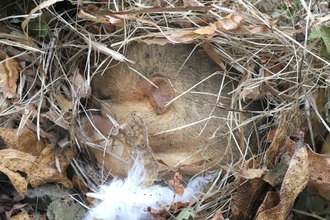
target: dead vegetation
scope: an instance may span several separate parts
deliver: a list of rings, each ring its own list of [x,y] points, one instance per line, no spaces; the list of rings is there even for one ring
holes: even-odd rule
[[[73,185],[78,193],[86,193],[86,184],[92,191],[100,183],[110,178],[107,173],[90,166],[89,156],[84,149],[83,143],[98,145],[85,137],[79,126],[80,114],[88,111],[84,101],[91,96],[91,81],[99,66],[113,59],[122,62],[132,62],[122,55],[127,44],[136,41],[152,44],[172,44],[192,43],[201,46],[214,61],[226,72],[232,67],[239,71],[237,78],[239,85],[230,93],[233,103],[247,102],[258,99],[264,100],[264,110],[256,116],[237,123],[239,127],[251,121],[267,120],[257,131],[268,135],[259,140],[259,154],[247,161],[242,157],[238,163],[228,163],[218,174],[198,202],[182,208],[179,219],[216,219],[229,218],[234,219],[285,219],[294,213],[296,217],[327,219],[330,214],[326,205],[317,199],[321,198],[329,205],[327,193],[330,187],[327,173],[330,169],[328,154],[330,150],[329,135],[329,80],[330,50],[329,3],[320,1],[287,0],[250,1],[246,0],[230,1],[197,1],[193,0],[173,1],[68,1],[52,0],[37,2],[27,0],[13,2],[8,0],[0,2],[0,59],[0,73],[1,135],[4,145],[0,152],[1,162],[0,171],[6,175],[19,193],[23,197],[27,192],[27,184],[35,186],[49,182],[63,183],[67,187]],[[4,205],[26,200],[13,200],[9,194],[0,203],[1,213],[8,211],[7,218],[14,214],[13,207]],[[320,204],[317,209],[309,196],[296,198],[306,185],[314,191],[313,198]],[[71,181],[65,176],[68,160],[72,158],[71,163]],[[308,127],[305,140],[314,151],[325,155],[317,155],[304,144],[305,130],[300,127]],[[24,210],[36,219],[37,209]],[[25,139],[27,128],[35,132]],[[265,153],[265,145],[270,147]],[[40,149],[32,151],[37,145]],[[297,205],[292,210],[295,200]]]

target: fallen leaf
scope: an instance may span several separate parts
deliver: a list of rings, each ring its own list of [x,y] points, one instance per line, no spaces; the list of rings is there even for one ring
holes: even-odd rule
[[[0,127],[0,136],[4,143],[7,149],[15,149],[25,153],[30,154],[33,156],[39,156],[43,150],[45,147],[46,149],[46,143],[44,139],[42,139],[38,140],[37,134],[26,127],[24,127],[18,137],[17,136],[18,129],[14,129],[4,128]]]
[[[198,37],[198,34],[193,32],[194,31],[179,31],[181,32],[177,32],[173,33],[167,37],[171,40],[171,41],[183,43],[184,42],[191,42]]]
[[[55,165],[55,146],[51,146],[44,149],[39,157],[32,156],[31,154],[25,153],[18,150],[12,149],[8,149],[0,150],[0,171],[6,174],[18,192],[23,198],[26,193],[27,189],[27,184],[30,183],[34,187],[50,182],[57,182],[62,184],[66,187],[69,188],[73,187],[71,181],[67,178],[66,173],[66,169],[74,155],[74,152],[68,148],[62,151],[61,155],[59,155],[59,160],[62,172],[63,173],[59,173]]]
[[[235,14],[230,14],[223,18],[221,19],[214,23],[213,23],[206,27],[202,27],[198,29],[195,30],[194,33],[208,37],[212,37],[219,34],[218,33],[219,31],[223,32],[234,31],[242,27],[245,23],[246,22],[244,18],[239,15]]]
[[[280,202],[275,206],[265,210],[258,213],[255,219],[257,220],[280,219],[286,219],[290,212],[296,198],[300,192],[304,189],[308,182],[309,172],[309,161],[307,147],[303,140],[299,139],[296,143],[296,146],[294,154],[291,159],[288,169],[284,177],[280,191],[279,195],[280,197]],[[265,199],[263,203],[267,202]]]
[[[25,212],[22,212],[10,218],[10,220],[29,220],[30,219],[29,215]]]
[[[298,134],[300,131],[301,117],[300,110],[296,108],[293,112],[286,114],[282,114],[282,117],[279,125],[276,131],[275,136],[271,144],[265,153],[264,160],[265,160],[265,164],[267,168],[271,168],[275,163],[274,163],[277,157],[278,159],[278,152],[282,152],[280,150],[288,136]]]
[[[214,48],[210,42],[204,41],[202,44],[202,46],[204,50],[212,60],[216,63],[223,69],[225,73],[227,73],[227,69],[226,69],[225,65],[220,58],[220,57],[216,52]]]
[[[172,187],[177,195],[182,196],[184,192],[184,187],[180,182],[182,178],[182,175],[180,173],[176,172],[173,178],[174,179],[168,180],[168,183],[171,188]]]
[[[63,112],[65,113],[69,112],[72,108],[73,106],[72,101],[66,98],[63,94],[59,93],[58,94],[54,94],[54,98],[55,97],[57,103]]]
[[[251,81],[253,74],[252,74],[254,71],[254,67],[252,66],[250,66],[246,68],[246,70],[241,78],[234,96],[235,101],[238,97],[239,100],[254,99],[258,99],[259,94],[260,96],[260,91],[259,87],[251,86],[253,87],[249,86],[252,82]]]
[[[253,34],[264,32],[269,31],[269,28],[265,25],[251,25],[247,27],[247,30]]]
[[[268,171],[261,169],[243,169],[238,175],[243,178],[246,179],[251,179],[260,178]]]
[[[317,154],[310,149],[308,149],[308,154],[310,162],[310,176],[308,184],[308,186],[322,198],[330,205],[330,178],[329,174],[330,170],[330,157],[326,155],[323,155]]]
[[[281,184],[285,175],[285,174],[287,171],[291,158],[288,153],[284,153],[281,157],[281,158],[280,162],[275,165],[271,170],[264,175],[262,179],[274,187]]]
[[[5,98],[12,98],[15,96],[17,88],[16,82],[18,78],[19,74],[19,71],[21,71],[21,66],[19,62],[16,58],[11,58],[6,55],[5,62],[6,63],[0,63],[0,92],[2,92]]]
[[[263,202],[260,206],[256,214],[256,216],[260,213],[264,211],[272,208],[278,205],[280,201],[280,198],[278,193],[277,192],[269,191],[266,195],[266,196]]]
[[[71,95],[72,97],[76,97],[78,96],[82,98],[89,98],[91,94],[91,89],[90,85],[88,85],[86,81],[80,72],[78,68],[76,68],[72,73],[72,74],[69,79],[72,84],[71,91],[72,94]]]
[[[239,186],[235,195],[233,196],[230,207],[231,208],[232,214],[231,220],[249,220],[254,218],[254,214],[261,203],[263,198],[268,190],[267,189],[269,185],[267,183],[260,179],[252,179],[243,183]]]
[[[7,211],[6,214],[7,219],[14,219],[19,220],[17,219],[24,220],[28,220],[29,218],[30,217],[26,218],[27,214],[28,213],[33,210],[32,206],[31,205],[26,203],[27,204],[16,203],[18,204],[13,205],[13,206],[10,211]],[[11,216],[17,213],[19,212],[21,212],[20,213],[12,217]]]
[[[72,203],[72,204],[67,201],[63,200],[54,200],[48,207],[47,212],[47,216],[49,220],[69,219],[72,220],[80,220],[84,218],[86,212],[82,205],[79,203]]]

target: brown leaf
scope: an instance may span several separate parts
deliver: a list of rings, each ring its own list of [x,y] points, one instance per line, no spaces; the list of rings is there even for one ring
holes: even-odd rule
[[[239,174],[239,176],[245,179],[251,179],[260,178],[267,172],[266,170],[258,169],[243,169]]]
[[[20,212],[20,213],[10,218],[10,220],[26,220],[30,219],[29,215],[25,212]]]
[[[191,42],[199,35],[196,33],[193,32],[195,31],[182,31],[175,33],[171,34],[168,38],[172,41],[177,42]]]
[[[260,179],[252,179],[245,182],[238,187],[236,195],[234,195],[231,204],[232,215],[231,220],[246,220],[253,219],[254,215],[254,213],[257,209],[259,203],[260,204],[261,203],[260,199],[262,199],[265,193],[265,188],[267,187],[267,183]]]
[[[1,63],[0,66],[0,92],[2,92],[5,98],[11,98],[15,96],[17,88],[16,82],[18,78],[19,74],[19,72],[22,69],[20,64],[18,60],[14,58],[9,58],[6,54],[5,64]]]
[[[216,52],[214,48],[211,43],[210,43],[206,41],[205,40],[202,44],[202,46],[205,51],[211,59],[215,62],[223,69],[226,74],[227,72],[227,70],[224,64],[220,58],[220,57]]]
[[[277,157],[278,153],[283,145],[287,137],[291,135],[297,134],[301,131],[297,130],[300,129],[301,119],[301,115],[299,109],[296,109],[292,112],[287,114],[283,114],[281,119],[280,124],[276,131],[276,133],[274,139],[269,147],[266,152],[264,158],[266,167],[268,167],[268,168],[272,167]]]
[[[239,100],[254,99],[258,99],[259,94],[260,96],[260,91],[259,87],[252,86],[252,88],[249,87],[250,83],[251,84],[253,83],[249,80],[252,79],[253,74],[252,73],[254,72],[254,68],[253,66],[249,66],[242,76],[236,91],[234,95],[235,101],[238,97]]]
[[[326,155],[323,155],[317,154],[310,149],[308,147],[308,153],[310,164],[309,171],[310,169],[310,175],[308,185],[310,187],[322,198],[326,200],[329,206],[330,204],[330,194],[329,196],[330,188],[330,174],[329,176],[330,168],[330,157]]]
[[[54,96],[56,100],[58,105],[64,113],[68,112],[72,109],[73,105],[71,100],[67,99],[63,94],[59,93],[58,94],[54,94]]]
[[[263,202],[260,206],[257,212],[256,216],[260,213],[264,211],[272,208],[278,205],[280,201],[280,197],[279,197],[278,193],[271,191],[269,191],[266,196]]]
[[[289,165],[291,158],[288,153],[284,153],[281,157],[281,158],[280,162],[275,165],[267,174],[264,175],[262,179],[274,187],[281,184],[289,166]]]
[[[300,192],[304,189],[308,181],[309,171],[308,169],[309,165],[308,152],[306,146],[301,139],[296,142],[296,146],[294,154],[290,162],[289,167],[284,177],[280,191],[280,202],[274,207],[270,207],[270,208],[258,213],[255,220],[272,219],[286,219],[286,218],[290,212],[296,198]],[[263,201],[266,203],[266,200]]]
[[[23,198],[26,193],[28,182],[34,187],[50,182],[57,182],[63,184],[65,187],[70,188],[72,187],[72,183],[66,176],[66,169],[74,155],[74,152],[69,149],[65,149],[59,156],[60,165],[61,167],[62,173],[58,172],[55,165],[55,147],[51,146],[44,149],[39,157],[32,156],[31,154],[26,153],[13,149],[8,149],[0,150],[0,171],[6,174],[18,192]]]
[[[7,149],[15,149],[25,153],[30,154],[33,156],[39,156],[40,154],[46,146],[46,143],[44,139],[42,139],[38,140],[37,134],[26,127],[23,128],[18,137],[17,136],[18,129],[14,129],[4,128],[0,127],[0,136],[6,146]]]
[[[78,96],[82,98],[89,98],[91,94],[91,88],[86,82],[86,81],[80,72],[78,68],[76,68],[73,72],[69,79],[72,84],[71,96],[74,97]]]
[[[206,27],[202,27],[194,31],[194,33],[201,35],[203,35],[209,37],[213,37],[213,36],[218,34],[218,30],[219,31],[223,32],[234,31],[242,27],[245,23],[245,22],[244,18],[239,15],[235,14],[229,14],[229,15]]]
[[[249,31],[253,34],[259,33],[267,31],[269,31],[269,28],[265,25],[252,25],[248,26],[247,30]]]
[[[182,178],[182,175],[177,172],[176,172],[173,178],[174,179],[168,180],[168,183],[171,188],[172,187],[177,195],[182,196],[184,192],[184,187],[180,182]]]

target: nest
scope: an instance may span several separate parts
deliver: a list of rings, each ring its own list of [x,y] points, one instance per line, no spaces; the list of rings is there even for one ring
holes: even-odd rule
[[[88,142],[79,128],[80,113],[86,113],[86,101],[91,95],[91,81],[98,67],[112,59],[126,63],[126,58],[122,55],[126,45],[134,41],[144,42],[150,44],[185,44],[190,43],[202,46],[209,56],[226,72],[232,67],[238,71],[239,86],[231,92],[233,101],[263,100],[263,110],[254,118],[246,119],[242,124],[257,120],[268,121],[257,130],[262,133],[278,122],[282,112],[305,106],[303,117],[307,118],[311,115],[326,125],[325,119],[321,117],[320,108],[315,101],[315,92],[328,87],[329,81],[329,42],[325,35],[329,22],[329,15],[325,16],[326,10],[323,3],[316,1],[308,5],[285,1],[231,1],[197,1],[193,0],[173,1],[121,1],[117,2],[49,1],[36,5],[31,1],[26,0],[22,2],[7,3],[2,12],[1,48],[0,52],[2,73],[1,88],[1,124],[3,128],[16,128],[19,135],[26,126],[47,142],[62,148],[70,147],[80,155],[73,158],[71,164],[77,174],[91,189],[95,190],[98,184],[110,178],[100,170],[88,166],[90,159],[82,144]],[[242,166],[245,161],[242,157],[237,164],[228,164],[218,175],[198,203],[192,204],[197,216],[212,218],[216,210],[222,210],[223,216],[230,216],[230,202],[237,185],[233,180],[236,169]],[[260,158],[264,150],[262,145],[259,150]],[[311,137],[312,146],[317,145]],[[307,120],[307,126],[312,120]]]

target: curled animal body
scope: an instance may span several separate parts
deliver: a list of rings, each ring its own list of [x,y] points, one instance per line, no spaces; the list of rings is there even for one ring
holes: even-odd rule
[[[189,173],[195,173],[219,163],[224,163],[243,156],[251,149],[255,150],[257,143],[249,143],[249,138],[254,126],[241,126],[241,122],[253,115],[246,110],[256,110],[256,105],[239,105],[232,101],[233,91],[237,86],[237,79],[231,75],[224,72],[205,52],[202,47],[188,44],[149,45],[137,42],[127,45],[124,51],[124,56],[131,62],[111,62],[101,67],[99,71],[92,79],[92,93],[94,97],[90,102],[92,106],[101,109],[102,114],[90,116],[85,125],[90,137],[99,138],[101,134],[113,141],[108,146],[105,156],[102,150],[90,149],[92,156],[107,169],[112,171],[117,175],[122,176],[127,170],[123,164],[127,164],[128,159],[126,147],[138,154],[143,154],[146,168],[158,166],[160,170],[173,169]],[[158,173],[158,167],[154,172]]]

